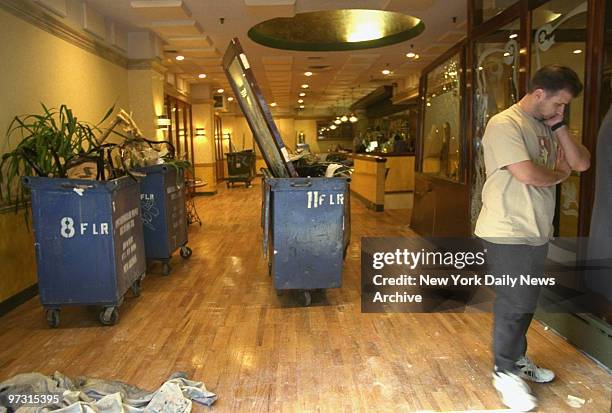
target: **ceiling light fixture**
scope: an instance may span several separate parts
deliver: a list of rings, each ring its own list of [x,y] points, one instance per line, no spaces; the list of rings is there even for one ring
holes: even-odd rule
[[[518,34],[514,33],[510,35],[509,34],[509,39],[513,39],[518,37]]]
[[[389,68],[389,63],[387,63],[385,67],[386,68],[382,70],[381,73],[386,76],[391,74],[392,72]]]
[[[217,88],[217,93],[221,94],[224,93],[224,89],[223,88],[219,88],[218,90]]]
[[[306,93],[305,92],[301,92],[300,91],[299,96],[302,97],[306,96]]]
[[[340,118],[341,122],[343,122],[344,123],[348,121],[349,119],[350,118],[346,115],[344,115]]]
[[[198,78],[203,79],[207,77],[207,75],[203,73],[200,73],[198,76]]]
[[[226,99],[230,102],[234,100],[234,98],[230,96],[231,97],[229,97]]]
[[[271,103],[270,104],[271,107],[276,107],[277,105],[277,103],[275,102],[273,102]]]
[[[313,73],[309,71],[307,71],[303,74],[308,77],[309,77],[313,75]]]
[[[308,84],[302,84],[301,87],[302,89],[306,89],[310,87],[309,86]]]
[[[337,128],[336,124],[331,124],[329,128],[332,130],[335,130]]]
[[[174,58],[178,61],[181,61],[185,59],[186,58],[182,55],[178,55]]]
[[[413,59],[418,59],[418,55],[413,51],[414,46],[412,43],[410,46],[410,50],[407,54],[406,52],[406,57]]]
[[[300,109],[304,109],[306,107],[304,105],[300,105],[299,107]]]
[[[578,54],[582,53],[582,50],[580,49],[576,49],[571,53],[576,54]]]
[[[302,103],[304,103],[304,100],[302,99],[298,99],[298,101],[297,102],[301,104]]]

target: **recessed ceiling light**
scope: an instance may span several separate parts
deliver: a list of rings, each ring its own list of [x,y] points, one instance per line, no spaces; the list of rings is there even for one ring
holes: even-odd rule
[[[411,51],[412,52],[408,52],[406,55],[406,57],[411,58],[413,58],[417,55],[415,53]]]
[[[332,124],[332,126],[331,124],[329,128],[332,130],[334,130],[338,127],[334,124]]]
[[[300,109],[304,109],[306,107],[304,105],[300,105],[299,107]]]
[[[302,83],[301,88],[305,89],[309,88],[309,85],[307,84],[303,84]]]
[[[219,88],[217,91],[217,93],[221,94],[224,93],[224,89],[223,88]]]
[[[198,75],[198,78],[203,79],[207,77],[207,75],[203,73],[202,73]]]
[[[306,96],[306,93],[305,92],[301,92],[300,91],[299,96],[302,97]]]
[[[384,75],[388,75],[392,72],[388,69],[384,69],[380,72]]]
[[[178,55],[174,58],[178,61],[181,61],[185,59],[185,57],[181,55]]]
[[[312,76],[313,73],[309,71],[307,71],[303,74],[308,77],[311,76]]]
[[[271,107],[276,107],[277,105],[277,103],[275,102],[273,102],[271,103],[270,104]]]
[[[579,54],[582,53],[582,50],[580,49],[576,49],[571,53],[575,54]]]
[[[305,101],[302,99],[298,99],[298,101],[297,102],[301,104],[302,103]]]
[[[510,35],[509,34],[509,39],[513,39],[518,37],[518,34],[514,33]]]
[[[230,97],[227,98],[227,100],[231,102],[232,100],[233,102],[234,98],[230,96]]]

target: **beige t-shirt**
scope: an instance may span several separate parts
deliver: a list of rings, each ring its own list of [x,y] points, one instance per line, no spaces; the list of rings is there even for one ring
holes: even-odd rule
[[[486,127],[483,139],[484,158],[487,178],[482,191],[482,207],[475,228],[475,235],[494,243],[540,245],[546,243],[553,235],[553,220],[555,205],[555,186],[538,187],[521,183],[504,167],[511,164],[531,159],[536,164],[553,170],[556,162],[557,142],[549,127],[521,109],[519,105],[515,104],[491,118]]]

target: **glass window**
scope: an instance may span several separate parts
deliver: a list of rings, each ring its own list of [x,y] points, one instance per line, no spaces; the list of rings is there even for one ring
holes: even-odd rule
[[[587,1],[581,2],[568,2],[564,0],[553,0],[533,10],[532,18],[533,24],[533,30],[531,67],[532,75],[541,67],[550,64],[562,64],[573,69],[584,84],[587,10]],[[555,226],[559,236],[570,237],[577,236],[578,228],[580,174],[574,171],[569,179],[562,183],[557,199],[559,212]],[[582,141],[584,93],[573,100],[566,110],[566,118],[571,136],[578,141]]]
[[[482,146],[482,140],[486,125],[491,117],[497,113],[502,111],[518,101],[519,95],[519,36],[520,22],[518,19],[513,22],[485,36],[475,43],[475,51],[473,72],[474,76],[474,136],[473,140],[474,168],[472,172],[471,211],[471,221],[473,230],[482,205],[481,194],[486,176]]]
[[[518,2],[518,0],[472,0],[474,5],[474,24],[478,25],[491,18],[499,14],[514,4]]]
[[[461,138],[460,103],[460,95],[459,72],[460,64],[459,55],[455,55],[433,70],[427,75],[425,99],[423,133],[423,149],[422,172],[455,181],[460,181]]]

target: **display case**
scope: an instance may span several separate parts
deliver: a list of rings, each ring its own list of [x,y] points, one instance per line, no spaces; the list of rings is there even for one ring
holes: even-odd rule
[[[417,143],[417,154],[414,197],[414,207],[412,211],[411,224],[412,228],[421,235],[447,237],[469,235],[469,225],[467,219],[469,204],[469,190],[466,182],[467,152],[465,142],[465,72],[463,68],[465,64],[466,42],[460,42],[423,70],[420,84],[421,108],[421,126]]]

